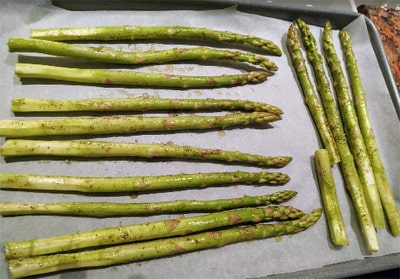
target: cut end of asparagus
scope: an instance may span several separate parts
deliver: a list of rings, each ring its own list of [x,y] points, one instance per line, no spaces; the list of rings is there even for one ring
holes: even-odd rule
[[[315,152],[315,157],[314,155],[319,184],[320,192],[322,199],[323,204],[332,243],[339,246],[345,246],[349,244],[349,243],[342,214],[339,201],[337,195],[334,180],[330,163],[329,152],[325,149],[320,149]]]

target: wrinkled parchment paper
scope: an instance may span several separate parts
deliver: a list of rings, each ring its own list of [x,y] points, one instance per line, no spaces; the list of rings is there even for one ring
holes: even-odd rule
[[[66,11],[46,3],[39,5],[9,1],[2,10],[1,41],[0,118],[15,118],[10,109],[11,97],[70,99],[97,97],[134,97],[144,95],[160,97],[193,98],[233,98],[267,102],[282,108],[285,112],[282,120],[271,124],[270,128],[243,128],[220,131],[157,133],[101,138],[107,140],[158,143],[170,142],[212,148],[236,149],[244,152],[271,155],[291,155],[294,161],[280,171],[290,174],[291,180],[287,185],[278,187],[241,185],[229,187],[212,187],[199,190],[174,191],[163,193],[142,194],[135,198],[126,195],[106,196],[93,196],[73,194],[20,192],[4,190],[0,192],[0,201],[52,202],[59,201],[100,201],[133,202],[163,201],[181,199],[207,199],[236,197],[271,193],[283,189],[291,189],[298,192],[298,196],[286,203],[308,212],[321,205],[313,163],[313,153],[321,146],[290,63],[286,55],[285,36],[290,22],[236,11],[235,7],[220,10],[192,11]],[[228,88],[180,90],[90,86],[57,83],[48,85],[40,81],[32,84],[23,84],[13,73],[14,64],[18,61],[42,63],[60,63],[57,59],[40,55],[8,53],[6,43],[9,37],[28,37],[30,28],[71,27],[126,24],[135,25],[182,25],[226,30],[268,38],[280,45],[284,53],[283,57],[270,57],[280,67],[279,71],[267,81],[262,84]],[[366,251],[355,216],[338,169],[334,166],[334,173],[350,244],[342,248],[334,247],[330,242],[324,216],[316,225],[306,231],[293,236],[240,243],[224,247],[167,258],[97,269],[66,272],[51,275],[44,278],[249,278],[323,267],[327,265],[400,252],[399,239],[395,239],[385,230],[379,230],[380,252],[371,255]],[[346,27],[352,37],[379,146],[396,199],[399,200],[400,126],[371,46],[364,21],[361,17]],[[69,160],[7,161],[0,158],[0,171],[27,173],[92,176],[119,176],[168,174],[186,172],[229,171],[241,170],[258,171],[255,167],[200,162],[170,161],[154,162],[118,160],[80,161]],[[98,219],[92,218],[37,216],[0,218],[0,236],[2,247],[4,242],[48,237],[114,226],[153,221],[175,216],[159,216]],[[213,64],[180,63],[167,65],[156,65],[137,68],[146,71],[193,75],[211,73],[215,74],[238,73],[244,69]],[[158,49],[173,47],[159,42],[132,44],[112,44],[111,47],[133,50]],[[0,273],[0,278],[9,278],[6,262],[2,254]],[[320,39],[321,28],[311,25],[312,32]],[[67,60],[70,66],[76,66],[77,60]]]

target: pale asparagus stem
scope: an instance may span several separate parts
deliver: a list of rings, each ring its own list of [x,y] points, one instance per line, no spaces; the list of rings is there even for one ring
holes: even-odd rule
[[[233,110],[254,111],[267,112],[279,115],[284,113],[281,109],[275,106],[266,103],[258,102],[253,102],[248,100],[228,99],[175,99],[148,97],[122,98],[97,98],[72,100],[39,99],[19,98],[12,98],[11,108],[13,112],[76,112],[78,111],[91,112],[136,111],[178,110]]]
[[[367,207],[360,180],[358,175],[353,156],[349,148],[338,109],[333,94],[330,90],[322,90],[319,92],[322,100],[326,116],[336,143],[340,157],[340,165],[346,187],[350,195],[360,226],[368,251],[375,252],[379,250],[379,243],[376,231],[370,214]]]
[[[347,84],[347,82],[342,71],[341,64],[334,47],[331,27],[329,22],[326,22],[323,34],[323,46],[325,54],[332,77],[334,86],[346,132],[351,151],[355,159],[367,204],[373,221],[376,228],[385,228],[385,219],[378,189],[375,179],[372,167],[360,129],[358,122],[358,118],[353,104]]]
[[[238,242],[273,237],[301,232],[315,224],[320,218],[322,211],[321,209],[316,209],[299,219],[270,224],[258,224],[251,226],[237,227],[215,231],[204,232],[186,236],[168,238],[137,243],[127,244],[89,251],[74,253],[67,253],[9,260],[9,270],[13,278],[18,278],[47,273],[71,269],[95,267],[99,267],[157,258],[178,255],[184,253],[211,248],[215,248]]]
[[[332,165],[340,161],[336,145],[332,133],[328,124],[324,110],[319,100],[309,76],[301,50],[301,47],[295,23],[292,23],[287,33],[287,45],[291,58],[295,70],[303,91],[305,102],[308,107],[318,131],[324,148],[328,150],[331,160]]]
[[[258,56],[252,53],[226,50],[203,47],[191,48],[176,48],[165,50],[154,50],[138,52],[136,51],[120,51],[102,46],[98,47],[88,47],[66,43],[35,39],[15,38],[10,38],[8,41],[9,52],[35,52],[52,55],[85,59],[95,61],[122,64],[161,64],[175,61],[196,60],[205,61],[214,59],[223,60],[230,60],[236,62],[244,62],[261,66],[268,70],[274,71],[278,71],[278,66],[266,57]]]
[[[226,86],[234,86],[243,85],[249,83],[260,83],[266,80],[272,73],[265,71],[255,71],[239,74],[212,76],[194,76],[182,75],[158,74],[134,71],[124,71],[97,69],[93,69],[73,68],[24,63],[15,63],[15,74],[22,78],[31,78],[53,80],[77,83],[89,84],[106,85],[140,86],[147,87],[164,87],[188,89],[191,88],[212,88]]]
[[[240,44],[262,49],[268,53],[279,56],[283,55],[280,48],[272,41],[251,35],[244,35],[228,31],[214,30],[203,28],[180,26],[100,26],[96,27],[66,28],[32,29],[30,34],[32,38],[55,41],[92,40],[106,41],[117,40],[128,40],[132,41],[136,40],[159,39],[189,40],[190,41],[203,40],[212,42],[231,43]]]
[[[71,158],[77,157],[86,158],[96,158],[125,157],[148,158],[173,158],[203,160],[211,160],[233,163],[243,163],[260,166],[271,167],[282,167],[288,164],[292,159],[290,156],[266,156],[255,154],[244,153],[234,150],[210,149],[185,145],[181,146],[172,144],[151,144],[128,142],[111,142],[83,140],[60,141],[54,140],[50,141],[42,140],[37,140],[7,139],[0,149],[0,155],[6,157],[35,156],[57,156]]]
[[[200,188],[204,188],[209,186],[228,185],[241,183],[248,184],[283,185],[290,181],[289,175],[278,172],[250,172],[236,171],[234,172],[216,172],[202,173],[176,174],[153,176],[107,177],[85,177],[69,176],[47,175],[10,173],[0,172],[0,189],[7,189],[42,191],[77,192],[90,193],[125,193],[129,192],[134,193],[166,190]]]
[[[210,212],[247,207],[263,206],[285,202],[295,196],[297,192],[289,190],[283,190],[266,195],[254,196],[245,196],[238,198],[210,200],[181,200],[161,202],[137,203],[122,203],[100,202],[71,202],[35,203],[0,202],[0,215],[5,216],[32,215],[59,215],[78,216],[101,217],[128,216],[141,216],[159,214],[197,212]]]
[[[50,254],[71,251],[78,249],[142,241],[181,235],[186,235],[202,231],[228,226],[266,221],[276,220],[280,221],[300,218],[305,214],[301,211],[289,206],[281,206],[271,206],[263,208],[249,208],[226,211],[191,217],[184,217],[177,219],[169,219],[160,221],[101,229],[97,230],[71,234],[48,238],[14,242],[9,241],[5,243],[6,255],[8,259]]]
[[[343,218],[337,194],[328,152],[324,149],[320,149],[315,152],[314,157],[321,196],[328,226],[332,243],[341,246],[348,245],[349,243]]]
[[[107,134],[131,134],[143,132],[160,131],[197,130],[204,130],[240,126],[244,126],[252,124],[263,124],[275,121],[280,120],[280,116],[265,112],[251,112],[249,113],[232,113],[223,115],[213,116],[190,115],[182,116],[153,117],[121,115],[79,118],[75,117],[54,119],[38,120],[30,120],[0,119],[0,136],[11,138],[18,138],[36,136],[86,135]]]
[[[347,31],[341,30],[339,34],[342,48],[345,54],[346,64],[352,90],[356,110],[361,131],[372,166],[376,182],[381,199],[392,234],[396,236],[400,236],[400,219],[399,210],[393,195],[379,151],[369,114],[365,93],[359,73],[358,68],[357,61],[353,51],[351,39]]]

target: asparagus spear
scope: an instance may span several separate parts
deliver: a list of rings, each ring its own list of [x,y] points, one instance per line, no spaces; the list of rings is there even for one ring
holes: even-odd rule
[[[0,155],[5,157],[32,156],[46,156],[79,157],[93,158],[104,157],[129,157],[152,158],[175,158],[205,160],[213,160],[234,163],[244,163],[261,166],[278,167],[282,167],[288,164],[292,159],[290,156],[266,156],[255,154],[244,153],[233,150],[211,149],[195,147],[186,145],[182,146],[171,144],[143,144],[131,142],[112,142],[81,140],[61,141],[54,140],[52,141],[38,140],[7,139],[0,149]]]
[[[224,115],[212,116],[189,115],[185,116],[151,117],[137,116],[107,116],[76,118],[78,117],[39,120],[28,120],[0,119],[0,136],[12,138],[17,138],[35,136],[79,135],[110,134],[131,134],[140,132],[159,131],[196,130],[201,130],[253,124],[268,123],[281,119],[279,115],[263,112],[252,112],[250,113],[232,113]]]
[[[326,217],[332,243],[339,246],[349,245],[346,231],[345,226],[340,207],[340,204],[337,195],[328,152],[324,149],[320,149],[316,151],[314,156],[322,201],[324,206],[323,207],[326,214]]]
[[[280,115],[284,112],[278,107],[266,103],[254,102],[248,100],[228,99],[175,99],[148,97],[122,98],[97,98],[74,100],[37,99],[20,98],[12,98],[11,108],[13,112],[61,112],[84,111],[108,112],[117,111],[138,111],[173,110],[216,110],[220,109],[231,110],[256,111],[267,112]]]
[[[276,44],[269,40],[251,35],[245,35],[227,31],[214,30],[203,28],[180,26],[100,26],[96,27],[66,28],[32,29],[30,34],[32,38],[56,41],[91,40],[103,40],[107,41],[116,40],[129,40],[168,39],[186,40],[190,41],[203,40],[212,42],[231,43],[240,44],[245,46],[249,46],[261,49],[273,55],[281,56],[282,52]]]
[[[228,226],[250,223],[257,223],[263,221],[296,219],[301,217],[305,214],[299,210],[289,206],[271,206],[263,208],[249,208],[226,211],[191,217],[184,217],[177,219],[171,219],[153,222],[108,228],[86,232],[64,235],[55,237],[13,242],[9,241],[5,243],[6,255],[8,259],[50,254],[69,251],[86,248],[127,243],[174,236],[191,234],[197,232]]]
[[[324,89],[319,92],[321,97],[328,121],[337,146],[340,157],[340,165],[342,174],[343,174],[346,187],[350,195],[361,229],[362,234],[366,243],[367,249],[371,252],[379,251],[379,242],[371,216],[368,210],[365,198],[357,171],[353,156],[348,145],[339,112],[337,108],[333,94],[330,90]],[[291,28],[295,29],[294,23]]]
[[[210,231],[184,236],[120,245],[96,250],[73,253],[67,253],[27,258],[21,258],[9,260],[9,269],[13,278],[18,278],[64,270],[70,269],[94,267],[106,266],[169,256],[211,248],[215,248],[238,242],[279,236],[287,234],[292,234],[300,232],[314,225],[320,218],[322,211],[321,209],[316,209],[299,219],[271,224],[258,224],[250,226],[229,228],[216,231]]]
[[[137,203],[122,203],[100,202],[70,202],[34,203],[0,202],[0,215],[5,216],[30,215],[64,215],[77,216],[104,217],[146,215],[173,213],[202,212],[207,212],[220,211],[245,207],[265,206],[266,205],[281,203],[287,201],[298,193],[290,190],[283,190],[266,195],[254,196],[245,196],[238,198],[210,200],[181,200],[161,202]]]
[[[180,88],[186,89],[191,88],[217,87],[241,85],[249,83],[259,83],[265,81],[272,73],[265,71],[254,71],[246,73],[230,75],[210,76],[188,76],[165,74],[157,74],[133,71],[119,71],[99,69],[87,69],[63,67],[24,63],[15,63],[15,74],[22,78],[31,78],[46,79],[70,82],[89,84],[117,85],[148,86]]]
[[[332,78],[342,117],[347,134],[347,138],[356,163],[366,200],[368,208],[372,217],[375,227],[380,228],[384,228],[385,224],[383,209],[370,160],[366,148],[360,129],[357,116],[355,110],[344,75],[341,68],[341,64],[334,47],[332,35],[332,31],[330,23],[326,22],[323,34],[323,47]]]
[[[59,42],[55,42],[46,40],[18,38],[10,38],[8,41],[9,52],[35,52],[52,55],[86,59],[103,62],[122,64],[159,64],[176,61],[193,60],[199,60],[204,61],[213,59],[224,60],[230,60],[236,62],[245,62],[263,67],[268,70],[277,71],[278,67],[275,63],[265,57],[246,52],[224,50],[204,47],[190,48],[174,48],[166,50],[154,50],[139,52],[133,52],[119,51],[104,47],[88,47]]]
[[[357,61],[353,51],[351,39],[347,31],[341,30],[339,33],[341,43],[345,56],[347,69],[353,94],[354,103],[356,110],[361,131],[372,167],[382,203],[392,234],[396,236],[400,236],[400,215],[383,165],[370,119],[365,95],[358,69]]]
[[[79,192],[90,193],[117,193],[136,192],[194,188],[203,188],[209,186],[235,184],[239,183],[254,184],[282,185],[287,183],[290,179],[288,175],[277,172],[249,172],[238,171],[234,172],[218,172],[168,175],[152,176],[110,177],[86,177],[66,176],[48,175],[26,174],[20,174],[0,172],[0,188],[5,189],[12,189],[44,191]]]
[[[293,64],[304,94],[305,102],[309,109],[322,141],[324,148],[328,150],[332,165],[340,161],[340,160],[334,138],[328,124],[324,110],[320,102],[310,79],[301,50],[300,42],[298,38],[297,31],[295,23],[292,23],[287,33],[287,45],[291,58]]]

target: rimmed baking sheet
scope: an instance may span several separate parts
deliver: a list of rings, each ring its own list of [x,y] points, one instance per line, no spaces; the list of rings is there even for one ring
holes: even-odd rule
[[[163,9],[159,8],[131,10],[102,10],[90,9],[95,3],[80,11],[64,9],[53,5],[46,0],[36,4],[29,2],[7,2],[1,12],[4,23],[1,27],[1,44],[5,46],[9,37],[28,37],[31,28],[109,25],[183,25],[226,30],[268,38],[280,45],[284,53],[282,57],[270,57],[281,69],[267,81],[261,84],[227,88],[178,90],[143,88],[87,86],[77,84],[47,83],[36,81],[28,83],[21,81],[14,75],[13,68],[17,61],[43,61],[51,63],[69,63],[75,65],[80,62],[49,57],[39,58],[35,55],[8,53],[6,47],[1,50],[2,74],[0,78],[1,118],[15,118],[10,109],[11,97],[70,99],[97,97],[134,97],[144,95],[159,97],[194,98],[233,98],[267,102],[280,107],[285,112],[282,120],[274,123],[269,127],[255,127],[197,132],[158,133],[105,137],[100,139],[122,141],[157,142],[169,142],[213,148],[237,149],[244,152],[274,155],[291,155],[294,161],[281,170],[291,176],[291,182],[282,187],[237,185],[233,187],[214,187],[198,190],[176,191],[140,195],[134,199],[128,196],[90,196],[86,195],[1,191],[0,197],[2,201],[22,201],[39,202],[62,201],[106,201],[135,202],[172,200],[187,198],[206,199],[270,193],[283,189],[292,189],[298,192],[298,196],[286,203],[308,212],[321,204],[312,163],[314,151],[320,147],[315,128],[303,100],[302,93],[286,53],[285,38],[290,21],[297,17],[301,17],[308,22],[314,35],[320,38],[321,24],[327,19],[331,20],[335,28],[346,28],[352,37],[377,139],[395,196],[399,200],[400,169],[399,162],[400,127],[395,105],[385,78],[387,74],[382,68],[375,44],[363,16],[327,12],[308,9],[295,9],[286,7],[242,4],[237,6],[222,1],[223,6],[197,9]],[[43,278],[109,278],[113,276],[121,278],[254,278],[296,272],[365,259],[369,257],[376,259],[376,270],[380,269],[386,264],[378,260],[383,256],[395,256],[400,252],[399,239],[394,238],[385,230],[379,230],[381,248],[378,253],[371,255],[367,253],[337,166],[334,171],[351,245],[339,249],[330,245],[324,217],[312,228],[294,236],[235,244],[216,249],[186,254],[180,256],[122,265],[101,269],[81,270],[50,275]],[[199,163],[173,160],[158,162],[122,160],[77,161],[73,160],[24,160],[6,161],[1,157],[0,164],[1,171],[50,174],[104,176],[149,175],[188,172],[243,170],[256,171],[261,169],[247,166],[229,165],[204,162]],[[23,240],[133,223],[140,223],[174,216],[160,216],[100,219],[68,217],[42,216],[0,218],[0,241]],[[137,69],[155,72],[164,72],[181,74],[236,73],[245,69],[224,64],[177,63],[166,65],[153,65]],[[112,43],[112,47],[135,50],[170,48],[175,44],[159,42],[132,44]],[[3,257],[0,270],[2,278],[7,278],[6,263]],[[334,34],[337,40],[337,29]]]

